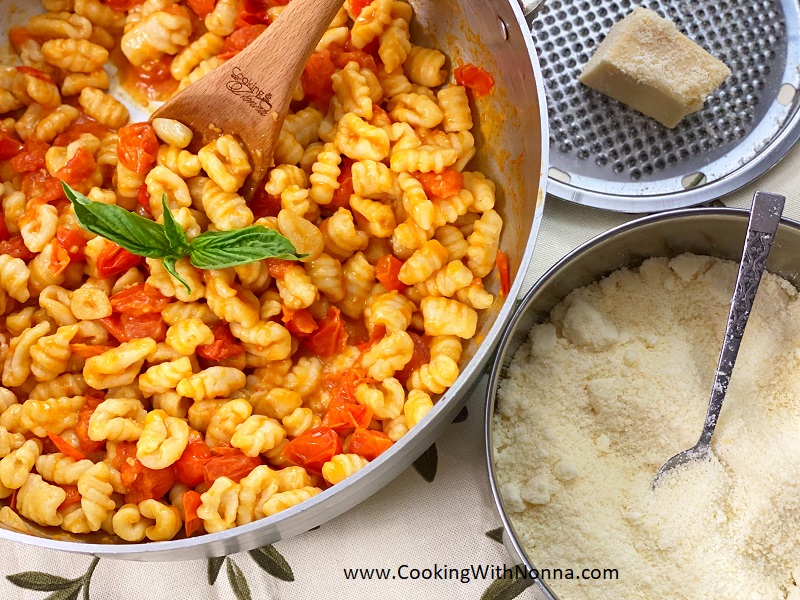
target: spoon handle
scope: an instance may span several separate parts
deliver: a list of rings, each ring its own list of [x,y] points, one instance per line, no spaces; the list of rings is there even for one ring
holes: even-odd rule
[[[730,308],[725,335],[702,433],[698,445],[706,445],[710,444],[730,381],[737,355],[779,223],[786,199],[780,195],[758,191],[754,196],[745,244]]]

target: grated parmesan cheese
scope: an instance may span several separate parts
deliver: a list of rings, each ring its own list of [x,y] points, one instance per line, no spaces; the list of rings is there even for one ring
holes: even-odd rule
[[[668,458],[695,443],[702,428],[736,274],[736,263],[687,254],[671,259],[653,258],[635,270],[620,270],[598,282],[573,292],[551,312],[551,321],[535,327],[515,357],[500,389],[494,427],[494,453],[501,494],[522,543],[536,568],[618,568],[619,580],[575,580],[548,581],[564,600],[739,599],[800,599],[800,312],[796,288],[772,274],[764,275],[712,445],[712,459],[688,464],[669,475],[654,492],[650,487],[657,470]]]

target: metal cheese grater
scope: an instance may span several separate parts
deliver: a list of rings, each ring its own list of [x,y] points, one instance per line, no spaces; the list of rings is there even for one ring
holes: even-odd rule
[[[548,95],[550,134],[550,179],[548,192],[560,198],[595,207],[632,213],[651,212],[701,204],[742,187],[775,165],[800,137],[800,10],[797,0],[645,0],[640,4],[674,21],[681,31],[731,68],[733,75],[707,100],[703,110],[687,117],[673,130],[577,82],[578,75],[614,23],[625,17],[640,3],[629,0],[547,0],[531,24]]]

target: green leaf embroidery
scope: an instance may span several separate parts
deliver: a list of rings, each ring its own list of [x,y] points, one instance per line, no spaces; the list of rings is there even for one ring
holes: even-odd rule
[[[83,577],[83,582],[84,600],[90,600],[89,594],[89,590],[91,579],[95,570],[100,559],[98,557],[94,557],[86,573]]]
[[[227,231],[208,231],[194,238],[189,245],[189,253],[191,264],[199,269],[220,269],[245,264],[266,258],[276,258],[290,260],[301,258],[290,241],[277,232],[261,225],[254,225],[239,230]]]
[[[83,195],[73,190],[66,184],[62,182],[65,193],[73,206],[80,225],[86,230],[106,238],[134,254],[151,258],[163,258],[173,252],[163,226],[117,206],[94,202]]]
[[[100,558],[94,557],[85,574],[77,579],[69,579],[42,572],[25,572],[7,576],[6,579],[15,586],[34,591],[48,591],[53,592],[43,599],[46,600],[77,600],[82,588],[84,600],[90,600],[89,591],[90,582]]]
[[[503,544],[503,536],[504,530],[502,526],[497,528],[489,531],[485,533],[486,536],[494,541]]]
[[[428,482],[433,482],[436,475],[438,464],[438,455],[436,446],[433,443],[413,464],[414,467],[421,476]]]
[[[469,414],[467,406],[464,406],[455,418],[453,419],[452,423],[460,423],[466,421],[468,418]]]
[[[70,587],[80,580],[73,580],[41,572],[29,571],[6,576],[6,579],[14,585],[25,589],[37,591],[53,591],[62,590]]]
[[[208,581],[209,585],[214,585],[216,581],[222,566],[224,562],[226,557],[214,557],[209,559],[208,558],[207,569],[207,573]]]
[[[495,580],[484,592],[481,597],[481,600],[512,600],[518,597],[528,588],[534,585],[534,579],[530,578],[516,577]]]
[[[249,586],[243,573],[239,566],[228,556],[227,569],[227,573],[230,585],[237,599],[238,600],[252,600],[252,598]]]
[[[81,590],[82,584],[79,582],[72,587],[57,591],[47,596],[44,600],[77,600],[79,594]],[[87,597],[85,593],[84,595],[85,599]]]
[[[275,577],[284,581],[290,582],[294,582],[294,577],[291,567],[282,555],[271,545],[268,545],[257,549],[249,551],[250,557],[265,571]]]
[[[165,192],[162,197],[163,220],[164,222],[163,226],[165,235],[174,253],[181,257],[186,256],[189,252],[189,240],[184,230],[176,220],[167,205]]]

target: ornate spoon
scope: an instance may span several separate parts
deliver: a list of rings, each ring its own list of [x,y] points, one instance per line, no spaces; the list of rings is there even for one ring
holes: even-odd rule
[[[725,335],[703,429],[698,441],[692,448],[682,451],[668,460],[659,470],[653,483],[654,488],[665,474],[674,468],[693,460],[704,458],[710,451],[710,442],[718,420],[744,333],[779,223],[784,208],[785,198],[779,195],[760,191],[755,193],[742,257],[729,313]]]

